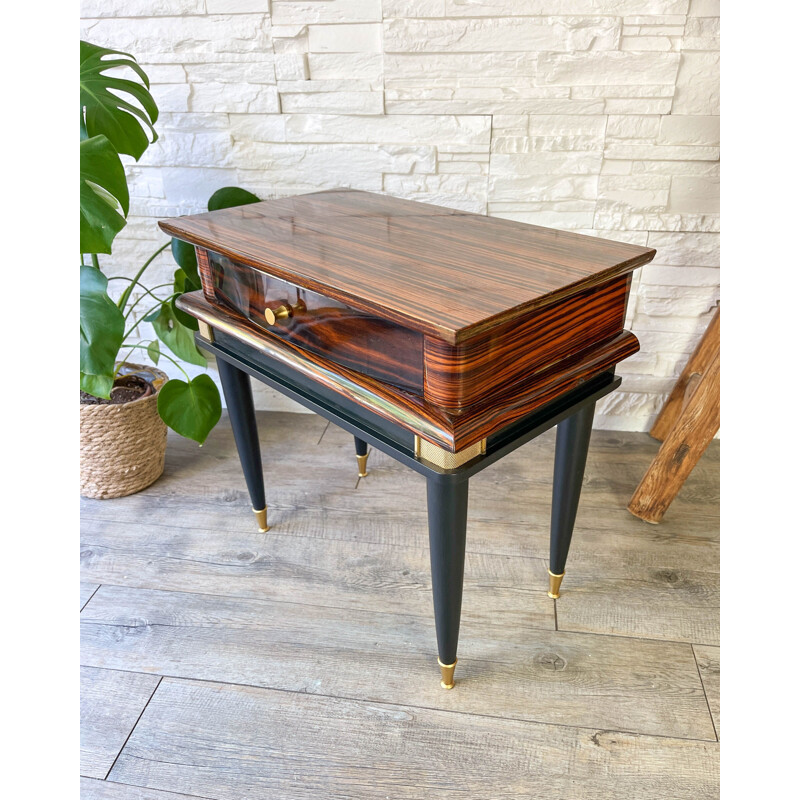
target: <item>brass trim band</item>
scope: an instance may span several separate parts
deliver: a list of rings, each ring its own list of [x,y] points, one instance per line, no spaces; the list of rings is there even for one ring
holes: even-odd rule
[[[487,440],[483,439],[470,446],[454,453],[437,446],[415,434],[414,445],[415,458],[423,460],[443,469],[456,469],[479,455],[485,454]]]
[[[212,342],[214,341],[214,335],[213,330],[208,323],[202,320],[198,319],[198,324],[200,336],[206,340]]]

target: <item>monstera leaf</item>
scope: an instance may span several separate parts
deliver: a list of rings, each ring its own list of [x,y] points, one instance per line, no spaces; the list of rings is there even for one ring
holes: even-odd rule
[[[252,193],[238,187],[225,187],[214,192],[208,202],[208,210],[212,211],[260,202],[260,199]]]
[[[172,255],[187,277],[187,286],[197,284],[196,288],[199,288],[199,279],[195,245],[173,237],[171,244]],[[259,198],[249,191],[236,187],[224,187],[213,193],[208,202],[208,211],[214,211],[259,202]],[[179,289],[176,282],[175,291],[193,291],[193,288]]]
[[[158,338],[179,358],[190,363],[204,367],[208,365],[205,357],[196,347],[192,329],[182,324],[176,315],[174,306],[170,300],[166,300],[151,314],[144,318],[147,322],[151,322]]]
[[[177,269],[174,274],[173,295],[171,302],[173,312],[178,321],[186,327],[194,331],[200,330],[197,320],[177,307],[176,302],[180,295],[189,292],[200,290],[201,288],[199,277],[192,277],[186,274],[183,269]]]
[[[174,277],[173,293],[176,295],[201,289],[195,245],[173,237],[171,244],[172,254],[180,269],[175,272]],[[249,191],[236,187],[224,187],[213,193],[208,202],[208,210],[212,211],[254,203],[261,201],[258,197]],[[174,316],[186,327],[194,330],[198,330],[197,322],[194,318],[177,308],[174,297],[172,303]]]
[[[174,259],[187,277],[194,283],[199,284],[198,266],[195,247],[194,245],[174,237],[171,242],[171,251]]]
[[[129,206],[129,196],[124,169],[117,152],[105,136],[100,135],[80,141],[80,252],[85,253],[111,253],[111,246],[114,238],[125,225]]]
[[[81,40],[80,45],[80,61],[81,138],[89,138],[99,135],[105,135],[117,152],[127,154],[138,160],[150,143],[158,139],[153,126],[158,117],[157,107],[149,91],[149,80],[144,71],[130,54],[98,46]],[[140,78],[140,82],[106,74],[107,70],[117,70],[128,67]]]
[[[116,358],[123,340],[124,326],[123,315],[107,293],[108,280],[96,267],[81,265],[80,270],[80,355],[81,389],[95,396],[109,398],[112,386]]]
[[[206,374],[201,374],[187,382],[176,379],[168,381],[159,392],[157,404],[159,414],[167,425],[181,435],[203,444],[209,433],[220,419],[221,413],[221,402],[218,390],[212,379]]]

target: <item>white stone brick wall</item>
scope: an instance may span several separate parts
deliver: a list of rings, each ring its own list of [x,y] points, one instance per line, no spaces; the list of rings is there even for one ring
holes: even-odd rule
[[[164,240],[154,221],[161,217],[203,211],[209,194],[223,185],[240,185],[266,199],[339,186],[357,188],[655,247],[656,261],[636,273],[627,324],[640,339],[642,351],[619,365],[624,385],[598,406],[597,427],[646,430],[711,318],[719,290],[719,0],[230,0],[82,0],[82,38],[133,53],[149,74],[160,110],[159,141],[128,168],[131,197],[130,223],[116,241],[114,256],[103,260],[111,273],[130,275]],[[299,408],[262,386],[256,396],[260,408]],[[164,254],[149,283],[168,281],[175,264]]]

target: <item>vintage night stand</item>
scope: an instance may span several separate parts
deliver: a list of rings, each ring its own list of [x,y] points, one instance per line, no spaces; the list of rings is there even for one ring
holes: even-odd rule
[[[359,474],[366,475],[367,443],[426,476],[434,610],[443,688],[453,687],[461,609],[469,478],[554,425],[558,425],[553,488],[549,595],[558,598],[575,519],[596,401],[619,386],[615,364],[638,350],[638,340],[623,327],[633,270],[653,260],[655,250],[360,191],[332,190],[162,221],[164,232],[196,245],[203,291],[182,296],[178,307],[199,320],[198,344],[216,357],[242,467],[260,530],[268,530],[260,453],[249,374],[354,434]]]

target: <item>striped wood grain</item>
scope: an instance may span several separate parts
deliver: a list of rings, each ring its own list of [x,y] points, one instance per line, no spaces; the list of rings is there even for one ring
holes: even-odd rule
[[[344,367],[424,397],[429,403],[449,409],[461,409],[508,391],[523,379],[529,384],[537,374],[552,369],[558,362],[583,354],[583,360],[604,342],[622,334],[631,276],[624,274],[596,287],[583,290],[557,303],[500,324],[455,346],[431,335],[423,335],[399,324],[363,312],[216,254],[199,249],[203,280],[203,295],[208,302],[244,317],[264,333]],[[274,310],[280,306],[293,309],[289,317],[265,319],[265,308]]]
[[[237,312],[210,305],[199,291],[182,295],[176,303],[179,308],[219,331],[337,394],[451,452],[462,449],[491,435],[613,367],[617,363],[638,351],[638,339],[625,330],[586,351],[567,358],[531,379],[514,385],[501,396],[494,396],[459,412],[451,412],[394,387],[348,369],[261,331]]]
[[[216,252],[290,282],[419,331],[440,337],[454,344],[491,327],[631,271],[653,259],[653,249],[358,191],[336,190],[262,202],[224,210],[160,221],[159,226],[168,234]]]
[[[458,345],[453,345],[431,336],[425,336],[425,399],[432,403],[450,409],[465,408],[494,396],[512,392],[519,381],[527,384],[559,362],[583,354],[584,359],[604,342],[621,335],[630,285],[630,275],[623,275],[599,286],[579,292],[556,305],[552,305],[526,316],[497,326]]]
[[[423,390],[423,336],[418,332],[310,291],[232,261],[215,253],[204,254],[203,262],[209,262],[210,278],[204,279],[203,292],[206,299],[242,315],[269,335],[289,342],[305,351],[323,356],[340,365],[420,395]],[[265,317],[265,309],[274,310],[281,306],[292,307],[292,315],[270,324]]]

